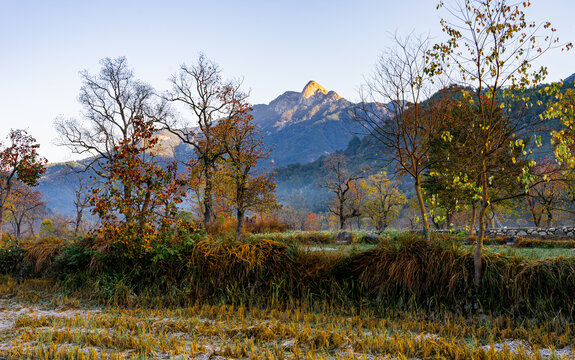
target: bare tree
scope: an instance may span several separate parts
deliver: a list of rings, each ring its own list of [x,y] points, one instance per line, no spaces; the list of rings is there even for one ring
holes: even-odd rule
[[[339,229],[341,230],[345,229],[346,221],[354,215],[347,203],[349,202],[349,193],[353,183],[363,176],[351,172],[347,167],[348,158],[338,152],[329,157],[323,167],[326,172],[326,176],[324,182],[321,186],[327,189],[335,195],[332,206],[329,207],[329,211],[333,214],[338,217],[339,223]]]
[[[31,234],[35,234],[33,228],[37,220],[46,213],[45,205],[41,193],[32,189],[32,187],[20,182],[15,182],[14,186],[6,206],[8,221],[12,226],[16,237],[19,238],[26,233],[25,225],[29,226],[28,230]]]
[[[424,234],[428,239],[430,229],[425,202],[421,188],[422,175],[430,165],[427,159],[431,145],[430,138],[436,135],[441,122],[434,116],[430,116],[423,102],[431,92],[430,78],[426,74],[426,54],[428,47],[427,39],[410,35],[403,39],[395,36],[395,46],[388,48],[379,59],[374,72],[360,91],[362,101],[355,107],[354,118],[370,134],[382,144],[388,162],[395,164],[400,175],[407,175],[413,178],[415,191],[422,221]]]
[[[247,94],[241,91],[239,82],[222,79],[222,71],[219,66],[201,54],[192,66],[182,65],[179,72],[171,77],[172,89],[165,98],[172,102],[182,104],[188,109],[191,116],[185,119],[174,119],[163,122],[165,128],[175,135],[185,144],[192,146],[196,157],[187,163],[189,167],[199,167],[199,173],[203,178],[203,220],[205,225],[211,224],[215,219],[215,213],[213,204],[214,174],[217,163],[225,153],[224,138],[222,133],[219,120],[236,118],[237,113],[243,111],[243,106],[246,102]]]
[[[55,122],[56,129],[59,134],[58,144],[69,147],[74,153],[91,157],[89,162],[84,169],[91,169],[103,179],[108,178],[110,174],[106,170],[117,154],[121,144],[128,143],[137,130],[137,123],[143,119],[148,123],[155,123],[164,119],[167,115],[166,103],[157,99],[152,87],[135,78],[134,74],[128,66],[125,56],[114,59],[106,58],[101,61],[102,67],[98,75],[92,75],[86,71],[81,72],[83,84],[80,90],[79,100],[84,110],[81,119],[70,119],[58,118]],[[121,184],[125,199],[130,199],[133,188],[129,183]],[[128,221],[132,214],[128,211],[125,215]]]
[[[285,201],[281,208],[278,212],[280,222],[286,224],[290,230],[305,230],[308,220],[309,215],[313,213],[306,207],[306,198],[300,194],[291,194]]]
[[[84,214],[85,210],[89,207],[90,203],[90,197],[87,193],[87,188],[85,183],[81,179],[78,184],[74,188],[74,207],[75,211],[74,224],[74,235],[78,235],[82,231],[83,233]]]

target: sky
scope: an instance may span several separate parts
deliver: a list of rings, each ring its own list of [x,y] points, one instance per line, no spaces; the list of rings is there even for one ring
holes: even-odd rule
[[[436,0],[389,1],[385,0],[291,0],[287,1],[265,0],[156,1],[84,0],[0,0],[0,143],[12,128],[25,129],[39,141],[41,154],[52,163],[74,159],[69,150],[55,145],[56,133],[52,124],[57,116],[80,117],[81,107],[77,100],[81,83],[79,72],[85,70],[96,75],[101,58],[125,56],[137,77],[160,91],[169,89],[168,78],[184,63],[192,63],[201,52],[221,66],[226,77],[242,79],[244,88],[249,91],[251,104],[267,103],[287,90],[300,91],[310,79],[352,101],[358,100],[358,89],[373,69],[378,57],[392,42],[392,34],[425,33],[438,40],[441,35],[439,21],[443,13],[436,10]],[[533,0],[528,17],[536,21],[549,21],[557,28],[560,40],[575,42],[575,0]],[[556,81],[575,73],[575,50],[568,53],[552,51],[540,61],[549,68],[548,81]]]

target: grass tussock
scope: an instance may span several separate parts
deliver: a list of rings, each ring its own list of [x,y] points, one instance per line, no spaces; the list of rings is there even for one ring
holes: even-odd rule
[[[207,238],[196,243],[190,262],[195,269],[200,272],[202,277],[209,279],[215,283],[236,282],[243,282],[251,280],[264,280],[269,276],[273,275],[288,267],[288,247],[284,244],[273,240],[263,239],[258,241],[245,243],[232,241],[219,241],[212,238]]]
[[[23,242],[21,246],[25,252],[24,261],[34,265],[35,271],[39,273],[49,268],[56,256],[60,254],[69,243],[69,241],[61,238],[51,236],[49,237],[42,237],[38,239],[33,239]]]
[[[253,239],[268,239],[285,243],[289,245],[301,245],[324,244],[334,244],[337,233],[326,231],[288,231],[290,232],[274,233],[269,233],[255,234],[250,237]]]
[[[359,254],[352,262],[353,269],[366,292],[379,299],[390,301],[415,299],[428,301],[433,300],[455,304],[465,300],[461,295],[466,293],[472,284],[472,270],[470,266],[471,256],[463,251],[453,243],[440,241],[428,242],[416,236],[402,238],[397,241],[388,241],[373,249]]]

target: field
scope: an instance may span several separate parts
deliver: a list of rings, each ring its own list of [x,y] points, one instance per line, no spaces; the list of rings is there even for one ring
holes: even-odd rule
[[[177,257],[155,262],[142,259],[118,268],[116,258],[93,271],[86,268],[90,258],[82,258],[88,243],[68,243],[57,240],[48,240],[21,248],[11,247],[2,254],[5,266],[11,256],[30,262],[28,278],[19,279],[15,272],[0,277],[0,359],[380,359],[575,359],[575,323],[573,319],[573,275],[575,253],[570,242],[546,244],[523,240],[515,246],[487,245],[485,254],[484,292],[476,296],[470,296],[469,264],[473,247],[448,240],[439,240],[428,243],[408,234],[383,240],[377,245],[358,242],[351,245],[335,245],[332,233],[290,235],[257,236],[244,243],[230,243],[202,239],[193,243],[193,251],[183,249]],[[134,272],[133,265],[142,266]]]
[[[467,316],[444,313],[435,315],[413,312],[395,312],[376,314],[368,310],[327,308],[315,311],[298,308],[246,308],[241,306],[196,304],[184,307],[169,309],[111,307],[88,305],[76,299],[54,294],[49,282],[31,280],[18,285],[15,280],[5,277],[2,281],[0,307],[0,358],[61,359],[376,359],[444,358],[453,359],[510,359],[573,358],[573,327],[558,321],[542,324],[526,321],[517,323],[508,318],[485,315]]]

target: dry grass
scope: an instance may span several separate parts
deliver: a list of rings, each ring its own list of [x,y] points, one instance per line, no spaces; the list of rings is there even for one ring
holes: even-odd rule
[[[24,262],[34,264],[36,272],[41,272],[49,267],[56,256],[61,253],[64,248],[69,245],[69,241],[61,238],[53,237],[42,237],[44,238],[32,239],[22,242],[21,245],[25,252]]]
[[[35,303],[0,300],[0,358],[15,359],[271,359],[525,359],[541,359],[552,354],[573,358],[572,348],[575,344],[573,325],[556,320],[545,323],[519,322],[504,316],[463,316],[450,313],[430,314],[414,312],[397,312],[381,315],[365,310],[351,311],[346,308],[325,308],[314,311],[297,306],[282,310],[275,308],[249,308],[241,306],[213,305],[196,302],[187,307],[172,309],[134,308],[87,308],[73,299],[59,299]],[[6,278],[14,287],[0,289],[0,295],[16,295],[12,291],[24,293],[31,288],[36,289],[39,284],[27,282],[18,285]]]
[[[39,271],[48,268],[44,273],[60,279],[71,289],[86,293],[90,298],[110,304],[137,306],[152,305],[180,306],[196,299],[239,305],[282,306],[307,305],[363,307],[367,304],[375,309],[386,308],[466,311],[472,309],[505,313],[515,316],[547,318],[559,315],[571,320],[575,316],[575,259],[558,257],[535,261],[511,255],[486,252],[483,257],[484,268],[481,292],[475,293],[473,285],[473,267],[472,250],[449,240],[426,241],[415,235],[408,234],[381,241],[377,247],[339,247],[334,251],[315,251],[307,247],[254,236],[241,243],[227,238],[199,237],[184,251],[164,248],[158,257],[127,258],[108,253],[107,243],[99,244],[94,238],[72,244],[50,239],[26,243],[26,258]],[[98,260],[99,267],[89,266],[90,258]],[[53,257],[61,252],[68,245],[50,268]]]

